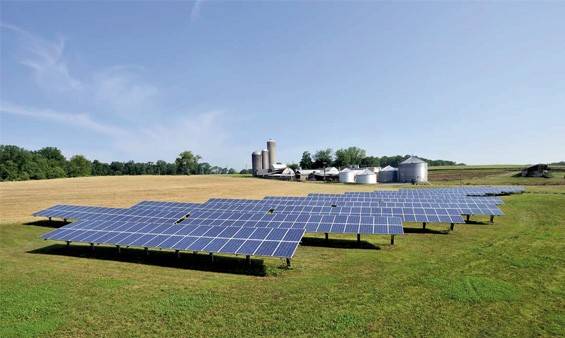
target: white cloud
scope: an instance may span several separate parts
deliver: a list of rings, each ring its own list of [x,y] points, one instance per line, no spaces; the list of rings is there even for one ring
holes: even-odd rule
[[[0,23],[0,27],[16,33],[24,45],[25,55],[19,58],[18,62],[32,70],[36,83],[41,87],[45,89],[63,91],[78,89],[82,88],[82,83],[71,75],[63,55],[65,44],[63,39],[59,38],[55,41],[51,41],[40,38],[16,26],[4,23]]]
[[[68,113],[60,112],[49,109],[40,109],[27,107],[3,101],[0,104],[0,111],[1,113],[33,118],[52,121],[74,126],[99,133],[111,136],[122,136],[127,132],[119,127],[104,124],[94,121],[88,114],[82,113]]]

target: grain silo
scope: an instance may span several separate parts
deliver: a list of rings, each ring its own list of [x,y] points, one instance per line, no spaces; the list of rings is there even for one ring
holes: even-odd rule
[[[355,182],[359,184],[376,184],[377,182],[377,176],[373,171],[369,170],[365,170],[355,175]]]
[[[262,158],[262,169],[266,169],[264,170],[270,169],[270,164],[269,160],[270,156],[269,152],[267,149],[263,149],[261,152]]]
[[[379,171],[378,178],[378,182],[385,183],[395,182],[397,181],[397,177],[398,169],[391,166],[385,166],[387,167],[383,168]]]
[[[355,177],[357,173],[357,171],[348,168],[344,168],[339,174],[339,182],[342,183],[355,183]]]
[[[398,178],[399,182],[413,182],[411,183],[428,182],[428,164],[422,160],[416,157],[412,156],[407,159],[399,164],[398,173]]]
[[[262,156],[261,152],[257,151],[256,151],[252,153],[252,173],[253,175],[257,175],[258,170],[261,170],[262,168]]]
[[[270,138],[267,142],[268,158],[268,162],[269,166],[263,169],[274,169],[273,164],[276,163],[276,141]]]

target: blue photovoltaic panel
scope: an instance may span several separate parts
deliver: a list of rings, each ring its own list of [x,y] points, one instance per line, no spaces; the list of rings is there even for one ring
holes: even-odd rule
[[[284,228],[304,229],[308,232],[333,233],[376,234],[403,234],[402,218],[389,216],[332,215],[298,214],[270,214],[251,212],[225,211],[216,210],[202,210],[194,212],[186,219],[179,224],[197,226],[204,224],[208,224],[221,227],[230,226],[251,228],[252,227],[275,228],[286,229]]]
[[[164,225],[132,222],[112,222],[97,220],[86,220],[75,222],[43,235],[43,239],[126,246],[145,247],[190,251],[201,251],[213,253],[229,253],[245,255],[281,257],[291,258],[294,254],[299,243],[304,234],[304,229],[291,228],[280,229],[256,227],[252,228],[240,227],[198,225],[200,226],[178,224],[163,226]],[[271,236],[271,232],[276,232],[275,236]]]

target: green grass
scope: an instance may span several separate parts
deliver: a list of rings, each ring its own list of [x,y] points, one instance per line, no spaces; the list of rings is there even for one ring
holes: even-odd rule
[[[153,252],[146,258],[141,250],[126,250],[118,257],[113,248],[97,248],[94,255],[87,246],[72,246],[70,250],[39,239],[39,235],[51,229],[34,225],[8,224],[0,225],[0,336],[192,336],[364,336],[437,336],[454,337],[565,336],[565,186],[549,187],[534,187],[530,193],[506,197],[502,207],[506,215],[495,220],[495,224],[481,223],[487,218],[477,218],[478,224],[457,225],[453,233],[441,234],[446,226],[430,226],[435,232],[413,232],[397,238],[395,247],[391,247],[386,237],[366,236],[364,248],[356,248],[353,236],[337,236],[326,247],[321,239],[310,239],[298,249],[291,270],[282,269],[280,260],[266,259],[262,267],[257,260],[250,271],[246,271],[240,260],[227,256],[210,266],[205,255],[184,254],[178,262],[170,252]]]

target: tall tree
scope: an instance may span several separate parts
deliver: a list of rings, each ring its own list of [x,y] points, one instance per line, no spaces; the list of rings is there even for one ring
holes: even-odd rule
[[[341,167],[355,165],[360,165],[362,160],[362,159],[366,157],[366,153],[363,149],[356,147],[349,147],[345,149],[340,149],[335,152],[335,158],[334,166]]]
[[[178,157],[175,162],[177,166],[177,173],[185,175],[196,174],[198,173],[198,162],[202,157],[198,155],[194,155],[191,151],[185,151],[180,153]]]
[[[314,162],[313,164],[314,168],[321,168],[329,166],[331,166],[333,162],[333,150],[330,148],[328,148],[323,150],[319,150],[314,154],[313,158]]]
[[[311,155],[312,154],[308,151],[304,151],[302,155],[302,157],[299,164],[302,169],[312,169],[313,165],[313,161]]]
[[[68,177],[73,177],[90,176],[92,172],[92,163],[82,155],[74,155],[70,160],[68,164],[67,173]]]

